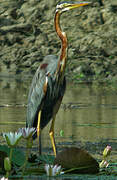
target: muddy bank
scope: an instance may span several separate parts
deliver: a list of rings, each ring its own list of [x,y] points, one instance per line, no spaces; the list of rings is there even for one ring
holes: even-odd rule
[[[54,25],[54,15],[55,7],[58,1],[50,0],[52,1],[40,0],[30,0],[26,1],[22,0],[2,0],[0,7],[0,74],[6,74],[10,75],[19,74],[23,76],[26,75],[33,75],[40,63],[46,55],[51,54],[59,54],[60,48],[60,41],[57,36],[55,32]],[[94,4],[90,7],[83,7],[66,13],[62,15],[61,20],[62,29],[67,33],[69,43],[68,54],[68,65],[66,71],[67,76],[73,79],[78,80],[94,80],[117,79],[117,2],[113,0],[105,0],[103,1],[95,0]]]

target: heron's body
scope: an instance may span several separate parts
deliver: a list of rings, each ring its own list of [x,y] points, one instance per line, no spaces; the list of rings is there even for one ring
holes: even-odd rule
[[[60,19],[60,15],[64,12],[81,6],[87,5],[90,3],[88,2],[77,2],[73,1],[75,2],[65,2],[61,3],[56,6],[55,19],[54,18],[56,32],[61,41],[61,52],[59,57],[57,58],[56,56],[52,55],[46,56],[44,60],[37,70],[32,82],[29,93],[28,99],[27,116],[26,125],[29,127],[37,127],[37,136],[40,137],[41,130],[46,126],[51,119],[52,119],[51,127],[49,132],[55,156],[56,156],[56,150],[54,134],[54,126],[55,118],[60,106],[63,96],[65,92],[66,84],[65,76],[64,74],[66,65],[67,55],[67,38],[65,33],[61,31],[60,25],[59,23]],[[40,141],[39,144],[41,145]]]
[[[27,126],[32,127],[37,127],[38,117],[38,113],[41,109],[42,112],[41,113],[40,128],[42,129],[46,126],[53,116],[54,114],[58,112],[59,106],[61,102],[65,91],[66,85],[66,81],[64,75],[62,81],[59,81],[59,78],[56,78],[56,71],[59,59],[58,57],[53,55],[49,55],[45,57],[43,62],[39,67],[37,70],[32,82],[29,93],[28,103],[27,112]],[[47,92],[44,92],[44,85],[46,86],[46,81],[47,83],[47,90],[45,90]]]

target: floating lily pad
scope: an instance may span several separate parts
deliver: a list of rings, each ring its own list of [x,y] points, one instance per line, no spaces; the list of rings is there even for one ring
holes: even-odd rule
[[[87,173],[91,174],[98,173],[99,171],[99,165],[97,161],[85,150],[79,148],[73,147],[68,148],[68,147],[64,149],[64,150],[57,154],[57,155],[55,159],[54,164],[57,164],[62,166],[62,168],[64,168],[68,170],[69,173],[71,170],[72,174],[73,172],[78,173]]]

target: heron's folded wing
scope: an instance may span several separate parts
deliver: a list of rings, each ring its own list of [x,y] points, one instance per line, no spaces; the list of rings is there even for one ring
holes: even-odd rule
[[[31,86],[29,92],[28,100],[27,113],[27,125],[30,127],[32,127],[34,122],[35,117],[37,113],[41,107],[43,100],[43,99],[45,95],[44,88],[46,82],[47,76],[46,78],[46,74],[44,70],[40,70],[40,67],[39,67],[36,72],[35,76],[33,78]]]

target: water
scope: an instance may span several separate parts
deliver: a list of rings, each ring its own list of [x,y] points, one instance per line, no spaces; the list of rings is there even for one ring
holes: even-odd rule
[[[66,92],[60,109],[55,122],[55,135],[58,148],[69,145],[84,146],[88,150],[92,152],[97,158],[102,151],[104,147],[108,144],[112,146],[114,152],[116,148],[117,136],[117,95],[116,90],[111,87],[104,85],[96,85],[96,86],[89,84],[81,84],[75,85],[68,83]],[[29,87],[31,82],[31,78],[27,79],[8,77],[0,77],[0,131],[3,132],[13,131],[17,131],[17,129],[21,127],[25,127],[26,111],[27,99]],[[42,133],[43,151],[49,151],[51,146],[49,135],[49,131],[50,123],[45,129],[44,129]],[[116,158],[116,153],[114,153],[114,158]],[[1,141],[3,142],[2,136]],[[61,135],[60,131],[62,133],[62,137]],[[37,146],[37,143],[34,144]]]

